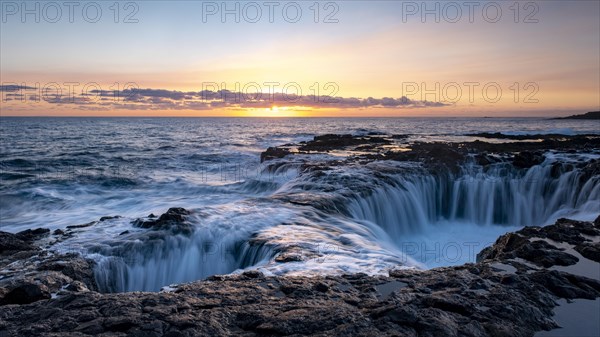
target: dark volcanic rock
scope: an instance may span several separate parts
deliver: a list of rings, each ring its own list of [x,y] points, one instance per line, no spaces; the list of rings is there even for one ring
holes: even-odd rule
[[[517,233],[530,237],[546,238],[558,242],[565,242],[572,245],[576,245],[590,241],[581,235],[594,236],[600,236],[600,226],[596,225],[593,223],[560,218],[553,226],[537,227],[526,227],[516,232]]]
[[[563,266],[573,265],[578,262],[578,258],[551,243],[543,240],[550,240],[559,243],[563,242],[573,245],[575,249],[585,257],[597,262],[599,245],[591,242],[582,235],[593,236],[600,236],[600,230],[594,223],[563,219],[559,219],[554,225],[543,227],[526,227],[514,233],[509,233],[500,237],[493,246],[483,249],[477,256],[478,261],[494,259],[500,260],[507,259],[521,258],[540,266],[547,267],[556,265]]]
[[[15,304],[28,304],[37,301],[51,298],[50,294],[46,286],[40,284],[30,283],[26,283],[18,286],[12,289],[7,293],[0,300],[0,305]]]
[[[29,243],[21,239],[14,234],[6,232],[0,232],[0,254],[12,254],[17,252],[30,251],[38,249]]]
[[[585,136],[595,137],[596,135],[592,134],[584,135],[574,135],[576,136],[561,134],[530,134],[516,135],[504,134],[499,132],[493,133],[485,132],[480,133],[474,133],[466,134],[467,136],[483,138],[494,139],[499,139],[522,140],[561,140]]]
[[[37,268],[40,271],[54,271],[59,272],[75,281],[82,283],[91,290],[97,290],[93,273],[94,263],[92,260],[85,259],[77,254],[71,253],[69,254],[64,254],[51,257],[40,263]]]
[[[494,245],[483,250],[477,256],[478,261],[488,259],[508,259],[521,258],[544,267],[550,267],[554,265],[566,266],[575,264],[579,260],[574,256],[564,252],[558,248],[544,241],[540,240],[532,241],[518,234],[510,233],[499,238]]]
[[[563,237],[572,242],[588,243],[585,237],[574,235],[579,231],[596,230],[596,224],[562,219],[554,225],[545,227],[529,227],[503,236],[491,247],[482,252],[479,263],[421,271],[406,269],[391,270],[388,277],[360,274],[310,277],[292,276],[266,276],[257,270],[250,270],[238,275],[217,275],[202,281],[179,285],[173,292],[154,293],[142,292],[114,294],[101,294],[87,290],[85,285],[74,281],[65,286],[68,291],[49,301],[44,287],[29,283],[13,289],[2,301],[33,304],[7,305],[0,312],[0,336],[62,336],[88,334],[146,336],[223,336],[238,335],[257,336],[272,335],[363,336],[532,336],[537,331],[559,327],[551,318],[557,298],[572,299],[579,298],[592,299],[600,297],[600,281],[564,272],[540,267],[532,269],[521,264],[515,273],[503,270],[497,265],[516,263],[512,258],[526,256],[546,266],[564,261],[567,257],[540,258],[550,252],[552,256],[563,252],[540,238]],[[178,211],[170,220],[180,220]]]
[[[32,229],[30,229],[16,233],[15,236],[21,240],[25,241],[30,242],[37,240],[49,235],[50,231],[49,229],[45,228],[39,228],[31,230]]]
[[[278,158],[282,158],[291,153],[288,149],[276,147],[269,147],[266,151],[261,153],[261,163],[265,161],[274,159]]]
[[[118,216],[105,216],[100,218],[99,221],[101,222],[109,220],[117,219],[121,217],[117,215]]]
[[[584,114],[574,115],[569,116],[560,118],[554,118],[557,119],[585,119],[596,120],[600,120],[600,111],[594,111],[592,112],[588,112]]]
[[[50,298],[50,293],[58,293],[74,289],[82,289],[97,290],[93,272],[95,262],[83,258],[77,254],[59,254],[44,250],[37,246],[40,240],[46,238],[50,232],[47,228],[25,231],[15,234],[0,232],[0,247],[3,251],[0,255],[0,305],[19,304],[25,304]]]
[[[70,225],[65,228],[69,229],[74,229],[85,228],[93,226],[98,223],[96,222],[98,221],[91,221],[91,222],[83,224],[75,225]]]
[[[472,158],[479,165],[485,166],[502,162],[512,163],[515,168],[526,169],[544,162],[546,152],[551,150],[572,153],[580,151],[596,151],[600,146],[600,135],[528,135],[508,136],[497,133],[493,134],[484,133],[470,135],[487,138],[505,138],[519,140],[541,140],[534,142],[530,141],[497,143],[490,143],[477,140],[470,142],[449,143],[445,142],[407,142],[404,137],[379,135],[375,136],[360,136],[328,134],[314,137],[312,141],[296,144],[296,150],[292,144],[275,147],[271,147],[261,154],[261,162],[290,155],[317,153],[325,153],[336,150],[343,150],[349,154],[345,159],[333,159],[321,166],[330,167],[356,162],[364,163],[380,160],[408,161],[421,162],[431,171],[435,173],[451,171],[455,173],[459,171],[459,167]],[[584,181],[595,175],[600,173],[600,160],[589,160],[597,164],[585,166],[580,179]],[[554,168],[555,175],[572,170],[571,164]]]
[[[187,216],[191,214],[191,212],[183,208],[170,208],[167,212],[161,215],[158,219],[154,218],[138,219],[132,222],[134,226],[144,228],[156,230],[168,230],[177,234],[184,234],[188,235],[192,233],[194,229],[192,225],[187,220]]]
[[[539,153],[525,152],[520,152],[515,154],[513,160],[513,165],[518,168],[529,168],[536,165],[543,163],[544,159],[544,155]]]
[[[315,136],[313,140],[303,145],[298,148],[299,151],[311,151],[324,152],[343,149],[350,146],[354,146],[370,144],[376,144],[380,145],[385,144],[389,144],[392,142],[386,138],[375,136],[353,136],[349,134],[340,135],[332,134],[327,134],[325,135]]]
[[[575,250],[577,251],[583,256],[589,259],[600,263],[600,242],[595,242],[597,243],[583,243],[574,247]]]

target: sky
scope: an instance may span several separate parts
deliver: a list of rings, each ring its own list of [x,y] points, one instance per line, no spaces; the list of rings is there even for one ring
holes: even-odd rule
[[[1,1],[0,12],[0,116],[68,115],[73,116],[340,116],[559,116],[600,110],[600,1],[261,1]]]

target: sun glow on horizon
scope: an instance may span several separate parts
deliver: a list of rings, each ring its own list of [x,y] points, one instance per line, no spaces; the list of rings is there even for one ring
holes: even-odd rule
[[[275,105],[269,108],[251,108],[239,110],[235,114],[236,116],[241,117],[305,117],[310,116],[310,112],[311,108],[298,106],[279,106]]]

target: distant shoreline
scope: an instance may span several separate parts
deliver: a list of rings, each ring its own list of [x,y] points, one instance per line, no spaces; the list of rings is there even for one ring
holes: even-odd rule
[[[591,112],[588,112],[584,114],[574,115],[569,116],[565,117],[552,118],[552,119],[557,120],[566,120],[577,119],[582,120],[580,119],[587,120],[600,120],[600,111],[595,111]]]

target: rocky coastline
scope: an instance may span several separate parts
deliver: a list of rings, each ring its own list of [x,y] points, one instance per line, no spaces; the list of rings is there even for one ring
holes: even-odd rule
[[[591,111],[593,112],[588,112],[584,114],[573,115],[565,117],[557,118],[554,119],[562,119],[560,120],[566,119],[564,120],[575,119],[594,120],[600,120],[600,111]]]
[[[476,263],[421,271],[404,269],[390,270],[388,276],[372,276],[361,274],[315,277],[288,277],[266,276],[258,271],[250,270],[237,275],[216,275],[200,281],[174,286],[159,292],[97,293],[92,275],[93,263],[75,255],[52,256],[38,245],[48,233],[36,235],[29,241],[23,239],[28,233],[2,233],[2,278],[0,282],[0,336],[198,336],[203,335],[224,336],[233,334],[251,336],[318,335],[461,336],[531,336],[537,331],[559,328],[553,320],[553,309],[559,299],[594,299],[600,297],[600,280],[556,268],[585,263],[600,271],[600,216],[593,223],[562,219],[547,227],[526,227],[516,232],[504,235],[478,255]],[[18,267],[25,268],[11,274],[5,270]]]
[[[194,282],[169,286],[158,292],[101,293],[94,277],[95,262],[76,253],[61,253],[52,249],[53,245],[75,235],[78,228],[89,227],[112,218],[105,217],[96,222],[73,226],[52,232],[43,228],[16,233],[0,232],[0,336],[228,336],[232,335],[259,336],[533,336],[535,332],[560,328],[553,315],[559,300],[600,299],[600,216],[593,222],[560,219],[551,225],[543,227],[529,226],[502,236],[478,254],[476,262],[457,266],[421,270],[400,268],[389,270],[388,275],[346,274],[322,276],[270,276],[251,269],[236,274],[216,275]],[[547,135],[541,138],[523,138],[518,142],[495,143],[478,140],[459,143],[441,143],[409,142],[404,135],[318,135],[312,141],[270,148],[261,154],[261,160],[274,169],[281,165],[278,160],[288,156],[301,160],[304,156],[349,151],[350,155],[322,161],[301,161],[301,170],[315,172],[333,166],[388,160],[422,163],[428,170],[453,172],[470,160],[484,167],[499,162],[506,162],[518,168],[527,168],[543,161],[548,151],[575,153],[581,151],[597,153],[600,148],[600,136],[588,135],[573,136]],[[132,225],[152,233],[171,235],[188,235],[194,230],[187,220],[194,212],[181,208],[171,208],[165,214],[134,220]],[[579,165],[588,177],[600,175],[600,160],[587,160],[580,163],[558,165],[555,174],[570,170],[569,165]],[[491,139],[503,137],[493,134],[472,136]],[[279,263],[293,262],[279,255]]]

